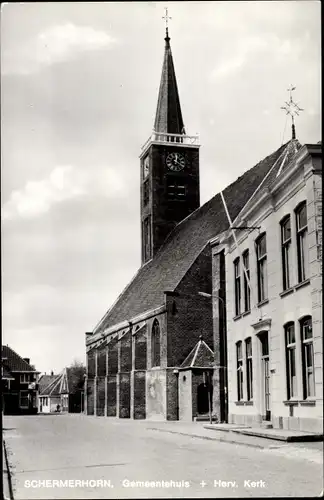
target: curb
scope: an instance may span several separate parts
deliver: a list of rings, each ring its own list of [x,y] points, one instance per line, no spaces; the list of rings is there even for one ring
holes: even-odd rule
[[[3,470],[3,499],[6,500],[14,500],[11,472],[8,458],[8,454],[5,441],[3,438],[3,449],[5,461],[5,466]],[[8,489],[9,491],[9,499],[6,498],[4,492]],[[5,487],[5,483],[7,484],[7,488]]]
[[[280,435],[274,432],[271,434],[266,434],[261,431],[253,430],[245,428],[233,428],[229,429],[223,428],[216,428],[211,425],[204,425],[204,428],[215,431],[228,433],[231,432],[242,435],[246,436],[250,436],[264,439],[271,440],[279,441],[288,443],[315,442],[323,442],[323,434],[295,435],[291,435],[283,436],[285,435]]]
[[[147,428],[147,430],[153,430],[157,431],[164,432],[186,436],[208,440],[209,440],[226,443],[233,444],[250,447],[260,449],[267,449],[267,447],[262,445],[253,443],[241,442],[234,440],[224,439],[220,437],[216,438],[208,436],[203,436],[190,433],[185,433],[183,432],[164,429],[149,427],[151,428]]]

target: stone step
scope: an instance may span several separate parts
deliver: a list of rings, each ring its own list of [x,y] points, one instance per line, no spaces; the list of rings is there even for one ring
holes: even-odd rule
[[[268,421],[262,421],[261,424],[261,428],[266,429],[272,429],[273,427],[272,423]]]
[[[197,422],[209,422],[210,420],[210,419],[209,415],[199,415],[195,417],[194,416],[194,421]],[[217,422],[217,418],[216,417],[212,417],[212,421],[215,422]]]

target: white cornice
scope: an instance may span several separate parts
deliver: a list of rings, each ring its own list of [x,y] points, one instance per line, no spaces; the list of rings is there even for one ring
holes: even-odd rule
[[[153,141],[149,141],[145,146],[145,147],[139,156],[139,159],[142,159],[146,154],[149,148],[153,145],[163,146],[167,148],[173,148],[173,147],[177,148],[194,149],[198,149],[200,148],[200,144],[191,144],[175,143],[169,142]]]

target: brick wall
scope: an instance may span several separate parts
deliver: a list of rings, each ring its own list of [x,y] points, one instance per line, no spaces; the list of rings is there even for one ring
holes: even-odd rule
[[[106,375],[106,349],[107,351],[106,345],[102,344],[97,349],[97,375],[103,377]]]
[[[117,414],[117,410],[116,406],[117,402],[117,388],[116,375],[110,375],[107,379],[107,416],[116,416]]]
[[[104,416],[105,408],[105,381],[106,381],[105,377],[98,377],[97,380],[97,391],[96,404],[97,408],[96,415],[99,416]]]
[[[131,395],[130,378],[130,373],[129,372],[125,373],[118,373],[119,379],[119,418],[130,418],[130,399]]]
[[[120,371],[123,372],[127,372],[131,371],[132,367],[132,336],[131,332],[127,332],[120,340]]]
[[[108,373],[109,375],[118,373],[118,347],[117,340],[115,339],[108,344]]]
[[[135,369],[138,370],[145,370],[147,366],[147,327],[144,328],[137,334],[135,334]]]
[[[193,348],[198,341],[201,334],[205,342],[213,349],[213,337],[212,304],[211,299],[198,295],[199,290],[200,291],[212,294],[212,267],[211,250],[209,244],[202,252],[188,271],[185,276],[176,289],[180,297],[167,297],[168,311],[167,321],[168,343],[167,348],[168,366],[179,366]]]
[[[91,349],[87,354],[87,371],[88,377],[93,378],[95,375],[95,349]]]
[[[167,420],[178,420],[178,408],[179,404],[178,397],[178,379],[176,374],[174,374],[172,369],[166,371],[166,386],[167,394],[166,392],[167,410],[167,414],[166,416]]]
[[[94,415],[94,380],[88,378],[87,381],[87,415]]]
[[[133,419],[144,419],[146,416],[146,388],[145,384],[146,372],[144,371],[135,371],[133,381],[134,386],[133,391],[134,389],[134,396]]]

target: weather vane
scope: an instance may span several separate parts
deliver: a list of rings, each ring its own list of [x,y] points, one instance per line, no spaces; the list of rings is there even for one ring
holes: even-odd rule
[[[297,103],[293,101],[292,96],[292,92],[297,88],[292,85],[286,90],[289,92],[289,102],[285,101],[285,105],[280,108],[286,111],[286,115],[290,115],[292,120],[292,139],[296,139],[295,127],[294,118],[296,115],[299,116],[299,113],[305,109],[299,107]]]
[[[168,39],[168,21],[173,18],[168,15],[168,7],[165,7],[165,16],[164,16],[161,18],[165,20],[166,28],[166,36]]]

